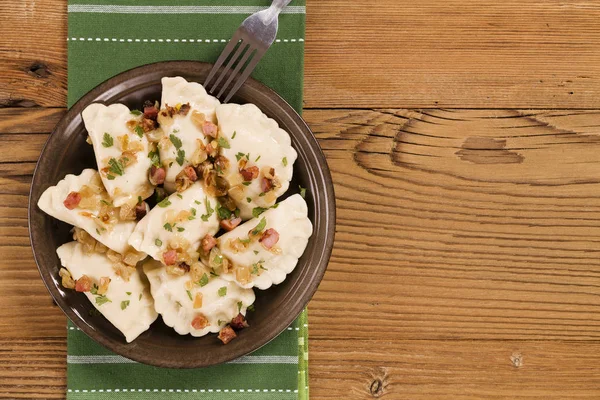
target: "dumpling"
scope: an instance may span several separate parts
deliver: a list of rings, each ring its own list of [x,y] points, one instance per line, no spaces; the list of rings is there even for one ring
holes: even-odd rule
[[[142,333],[147,330],[156,319],[158,315],[154,308],[154,301],[150,294],[149,285],[137,270],[130,275],[127,282],[116,274],[109,259],[105,254],[95,253],[85,253],[81,244],[77,242],[71,242],[58,247],[57,252],[62,264],[70,273],[75,281],[86,274],[96,285],[100,285],[100,279],[104,277],[111,278],[106,293],[99,295],[92,292],[84,292],[88,298],[97,309],[118,329],[124,334],[127,342],[131,342]]]
[[[272,285],[281,283],[294,268],[305,249],[312,232],[312,225],[307,216],[307,206],[305,201],[300,195],[296,194],[279,203],[276,207],[266,211],[257,218],[250,220],[218,238],[218,245],[222,255],[233,263],[232,271],[220,274],[226,280],[234,281],[245,288],[255,287],[263,290],[268,288]]]
[[[179,276],[169,274],[163,264],[150,259],[144,263],[143,267],[151,286],[151,293],[155,300],[155,309],[161,316],[166,325],[174,328],[176,332],[182,335],[189,334],[198,337],[211,332],[216,333],[240,313],[245,316],[248,306],[254,302],[255,296],[252,289],[244,289],[232,282],[206,274],[204,279],[194,284],[190,279],[190,274]]]
[[[195,165],[205,160],[204,146],[208,143],[204,130],[213,129],[216,137],[215,108],[220,102],[215,98],[209,95],[201,84],[194,82],[187,82],[183,77],[165,77],[161,80],[163,89],[161,103],[162,108],[159,114],[158,120],[164,133],[163,138],[159,141],[158,145],[161,162],[166,170],[166,176],[164,184],[165,189],[171,193],[175,191],[175,183],[177,175],[194,160]]]
[[[93,146],[99,171],[105,187],[116,206],[126,204],[135,205],[140,197],[144,200],[153,193],[153,188],[148,179],[148,172],[151,166],[151,161],[148,155],[150,150],[149,143],[140,125],[142,117],[131,114],[130,110],[124,104],[114,104],[107,106],[100,104],[90,104],[81,114]]]
[[[206,194],[203,188],[202,183],[198,181],[181,193],[174,193],[154,207],[145,217],[140,220],[129,239],[129,243],[137,250],[145,253],[157,260],[170,265],[181,262],[185,262],[189,265],[191,261],[198,259],[198,249],[202,238],[207,234],[213,235],[219,230],[219,223],[215,209],[218,201],[213,197]]]
[[[87,231],[93,238],[118,253],[122,254],[126,252],[129,247],[127,241],[136,226],[135,213],[132,220],[120,220],[120,208],[114,207],[108,194],[102,184],[99,174],[94,169],[85,169],[79,176],[68,174],[55,186],[50,187],[44,191],[38,202],[38,207],[43,211],[53,217]],[[126,214],[131,214],[132,208],[128,208],[129,212]]]
[[[229,161],[229,166],[225,172],[225,177],[230,185],[229,196],[233,198],[240,209],[240,214],[243,219],[248,219],[252,217],[252,210],[256,207],[268,208],[274,204],[277,198],[287,190],[293,173],[293,165],[297,157],[297,152],[293,149],[288,133],[279,128],[278,124],[261,112],[259,108],[252,104],[239,105],[235,104],[222,104],[217,107],[216,112],[219,128],[219,142],[221,154]]]

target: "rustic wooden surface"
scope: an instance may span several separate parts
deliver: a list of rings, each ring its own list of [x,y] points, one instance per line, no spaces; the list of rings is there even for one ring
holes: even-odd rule
[[[332,259],[324,280],[310,306],[310,382],[312,399],[357,399],[600,398],[600,28],[600,4],[589,1],[490,1],[425,0],[420,2],[312,0],[308,4],[306,53],[305,116],[326,153],[333,175],[338,203],[337,235]],[[29,248],[26,207],[31,175],[44,140],[66,109],[66,5],[64,0],[29,0],[4,4],[0,32],[0,123],[0,398],[64,398],[66,383],[65,318],[50,298],[37,273]]]

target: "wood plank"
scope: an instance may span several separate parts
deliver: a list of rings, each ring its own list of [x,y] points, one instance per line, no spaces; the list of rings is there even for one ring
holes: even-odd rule
[[[385,329],[390,340],[416,339],[547,339],[598,340],[600,336],[600,264],[599,260],[600,226],[599,184],[600,176],[600,111],[386,110],[309,110],[305,115],[326,153],[333,174],[338,205],[337,235],[332,259],[321,286],[310,305],[311,335],[315,338],[371,338],[373,325]],[[65,325],[60,313],[51,305],[31,257],[27,235],[26,200],[32,168],[45,139],[44,134],[0,134],[0,147],[10,143],[12,153],[20,155],[22,163],[0,161],[0,202],[0,234],[5,239],[0,250],[0,289],[5,307],[0,307],[0,337],[13,337],[25,321],[17,317],[28,309],[27,322],[37,320],[37,329],[27,329],[26,337],[43,337],[47,332],[58,333]],[[354,326],[353,330],[330,328],[334,326]]]
[[[502,1],[484,0],[466,3],[459,0],[428,0],[410,3],[393,0],[380,0],[376,4],[338,0],[308,0],[307,13],[305,81],[305,108],[335,107],[388,107],[535,108],[600,108],[600,98],[596,95],[600,90],[600,29],[597,24],[600,8],[595,1],[564,2],[560,0]],[[62,107],[66,102],[66,0],[39,0],[22,2],[5,9],[0,32],[0,105]]]
[[[528,399],[596,399],[600,390],[600,370],[592,367],[600,362],[600,342],[478,341],[443,341],[415,340],[389,341],[383,338],[378,340],[349,340],[341,341],[311,338],[309,371],[311,399],[371,399],[376,398],[407,399],[435,399],[450,398],[473,399],[501,399],[505,398]],[[66,344],[63,336],[41,339],[6,338],[0,342],[0,398],[63,398],[66,386]]]

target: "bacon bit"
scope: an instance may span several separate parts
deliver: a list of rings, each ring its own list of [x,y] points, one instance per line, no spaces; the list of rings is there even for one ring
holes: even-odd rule
[[[158,112],[159,112],[158,108],[153,105],[149,106],[145,106],[144,108],[144,112],[143,113],[145,118],[153,120],[156,120],[158,116]]]
[[[246,320],[244,316],[240,313],[234,318],[233,318],[230,324],[235,330],[240,330],[249,327],[249,325]]]
[[[75,286],[75,290],[78,292],[88,292],[90,291],[92,286],[92,282],[91,278],[86,275],[82,275],[79,279],[76,280]]]
[[[185,173],[192,182],[195,182],[198,178],[195,170],[192,166],[188,166],[184,168]]]
[[[201,241],[201,246],[203,251],[208,254],[209,251],[217,244],[217,240],[211,235],[207,233]]]
[[[141,220],[147,213],[147,206],[146,202],[141,202],[135,206],[135,212],[136,218],[137,220]]]
[[[140,125],[145,133],[148,132],[149,132],[157,128],[158,126],[157,122],[154,120],[147,118],[143,118]]]
[[[191,325],[194,329],[200,330],[205,328],[205,327],[209,326],[209,322],[207,318],[203,315],[199,314],[192,320]]]
[[[97,292],[99,295],[103,295],[107,293],[109,285],[111,281],[112,280],[108,277],[101,277],[99,283],[99,287],[97,291]]]
[[[178,112],[179,115],[186,116],[189,112],[191,108],[189,103],[184,103],[186,104],[182,104]]]
[[[217,138],[217,125],[209,121],[204,121],[202,127],[203,132],[205,136],[209,136],[213,138]]]
[[[218,339],[222,341],[224,345],[228,343],[232,340],[237,336],[235,332],[231,327],[231,326],[228,325],[221,329],[221,330],[218,335]]]
[[[227,231],[231,231],[232,230],[239,225],[242,221],[243,220],[239,217],[235,218],[222,220],[220,222],[220,226]]]
[[[259,241],[264,248],[268,250],[272,248],[279,240],[279,234],[275,229],[271,228],[269,228],[264,232],[259,240]]]
[[[202,293],[198,292],[199,293],[196,293],[193,304],[193,308],[196,309],[201,308],[203,303],[203,297]]]
[[[163,253],[163,255],[164,263],[167,265],[173,265],[176,263],[177,259],[177,254],[176,250],[171,249]]]
[[[63,203],[66,208],[70,210],[72,210],[76,208],[79,204],[82,198],[80,194],[77,192],[75,192],[74,191],[69,193]]]
[[[261,188],[264,193],[268,192],[273,189],[272,181],[269,179],[263,177],[261,181]]]
[[[259,174],[259,170],[257,166],[253,166],[248,168],[239,170],[240,173],[244,179],[244,181],[250,181],[257,178]]]
[[[149,173],[149,180],[152,185],[156,185],[163,184],[165,180],[166,176],[166,172],[164,168],[157,168],[156,166],[152,166]]]

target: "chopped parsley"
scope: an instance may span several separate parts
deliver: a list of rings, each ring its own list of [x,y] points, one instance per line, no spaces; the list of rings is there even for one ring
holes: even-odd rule
[[[142,202],[142,197],[140,196],[138,196],[138,200],[137,204],[141,204]]]
[[[182,166],[185,160],[185,151],[182,149],[178,149],[177,152],[176,162],[181,166]]]
[[[158,247],[161,247],[163,243],[160,239],[157,238],[155,241],[155,245]]]
[[[193,301],[192,295],[190,291],[188,290],[186,290],[186,292],[191,302],[192,301]]]
[[[177,196],[178,197],[181,199],[183,198],[181,194],[179,193],[176,194]]]
[[[140,293],[138,299],[139,302],[142,298],[142,293]]]
[[[99,236],[100,234],[100,232],[98,228],[96,228],[96,232]]]
[[[236,158],[238,162],[239,161],[243,158],[247,156],[243,153],[239,152],[236,154]]]
[[[258,218],[261,214],[267,210],[268,210],[268,208],[256,207],[252,209],[252,214],[254,218]]]
[[[177,227],[177,231],[180,232],[182,232],[186,229],[182,227],[181,227]]]
[[[213,271],[211,271],[210,274],[212,276],[217,277],[220,275],[218,274]]]
[[[113,174],[122,176],[124,172],[125,168],[124,163],[120,160],[116,160],[115,158],[111,158],[108,162],[109,170]]]
[[[223,262],[223,256],[221,255],[216,255],[213,260],[213,263],[217,265],[221,265]]]
[[[288,164],[287,157],[284,157],[282,160],[282,164],[285,166],[289,165]]]
[[[217,211],[218,217],[222,220],[230,219],[232,214],[232,212],[228,210],[228,209],[217,204]]]
[[[234,131],[231,137],[231,139],[234,139],[236,136],[237,132],[235,131]]]
[[[176,136],[172,134],[170,134],[169,138],[173,145],[174,145],[176,149],[180,149],[182,147],[182,143],[180,139]]]
[[[222,297],[226,296],[227,292],[227,287],[225,286],[220,288],[219,287],[218,294],[221,298]]]
[[[107,174],[107,179],[110,180],[114,180],[115,178],[115,176],[109,174],[108,176]]]
[[[95,298],[96,305],[100,306],[109,302],[113,302],[104,295],[100,295]]]
[[[138,116],[142,114],[143,113],[139,110],[134,110],[136,109],[132,110],[129,112],[133,115],[134,115]]]
[[[238,312],[241,312],[241,309],[243,305],[242,301],[238,301],[240,302],[237,302],[238,310]]]
[[[165,198],[156,205],[160,206],[158,207],[165,208],[171,205],[172,204],[169,200],[168,198]]]
[[[107,201],[108,200],[101,199],[103,200],[100,200],[101,203],[105,205],[110,206],[112,205],[112,203]]]
[[[246,181],[242,183],[244,186],[249,186],[251,183],[251,181]]]
[[[144,136],[144,132],[143,128],[139,125],[137,125],[134,129],[136,134],[141,138]]]
[[[247,197],[246,200],[249,204],[250,203],[252,202],[252,199],[249,197]]]
[[[224,137],[220,136],[218,139],[218,144],[221,148],[230,149],[230,145],[229,143]]]
[[[302,186],[299,185],[300,194],[304,199],[306,195],[306,191],[307,189],[302,187]]]
[[[261,155],[259,155],[255,160],[256,163],[261,157]]]
[[[132,293],[133,292],[126,292],[126,293],[129,297]]]
[[[259,252],[260,251],[254,250],[254,254],[257,255]]]
[[[206,214],[201,215],[201,219],[206,222],[210,216],[214,213],[214,209],[212,208],[209,199],[208,201],[208,197],[205,197],[204,204],[205,202]]]
[[[106,148],[111,147],[113,146],[114,142],[113,138],[112,137],[109,133],[105,132],[103,136],[103,139],[102,146]]]
[[[265,196],[265,192],[261,192],[259,195],[259,197],[264,197]]]
[[[255,310],[254,305],[252,304],[248,306],[247,309],[249,311],[254,312]]]
[[[218,322],[218,326],[219,326],[225,322],[227,321],[223,321],[219,319]]]
[[[150,151],[148,154],[148,158],[150,158],[152,165],[158,168],[161,166],[160,163],[160,159],[159,152],[157,151]]]
[[[183,307],[181,303],[178,301],[176,301],[176,303],[179,307]]]
[[[250,239],[250,238],[243,239],[239,238],[237,239],[243,244],[249,244],[251,240]]]
[[[202,204],[197,200],[194,200],[194,203],[198,205]]]
[[[265,228],[266,224],[266,219],[263,217],[260,221],[251,232],[252,232],[252,235],[257,235]]]
[[[125,310],[129,305],[130,304],[130,300],[125,300],[127,301],[122,301],[121,304],[121,310]]]
[[[173,230],[173,226],[169,223],[165,223],[163,226],[165,230],[168,230],[166,231],[172,232]]]
[[[208,284],[209,280],[208,275],[205,273],[204,273],[199,282],[200,286],[202,287]]]
[[[97,295],[98,285],[94,283],[91,289],[90,288],[90,293],[94,295]]]

